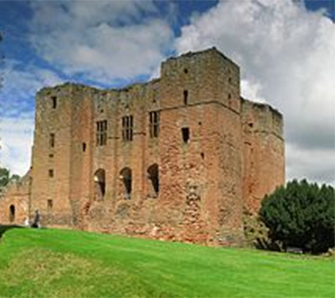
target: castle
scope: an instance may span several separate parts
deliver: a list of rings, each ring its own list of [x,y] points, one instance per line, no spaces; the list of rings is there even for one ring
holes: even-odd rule
[[[0,202],[0,223],[22,223],[26,217],[33,218],[35,210],[40,210],[42,226],[68,227],[86,230],[213,245],[225,245],[239,242],[243,236],[243,211],[256,212],[264,195],[271,192],[285,181],[285,171],[283,121],[281,114],[268,105],[249,101],[241,98],[239,67],[215,48],[199,52],[185,54],[161,63],[161,77],[144,84],[135,84],[122,89],[99,90],[88,86],[67,83],[53,88],[44,88],[37,93],[34,139],[31,170],[20,181],[10,184]]]

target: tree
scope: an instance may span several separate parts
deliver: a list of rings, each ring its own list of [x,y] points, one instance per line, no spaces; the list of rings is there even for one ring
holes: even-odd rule
[[[334,188],[330,186],[322,185],[321,188],[316,184],[310,184],[305,180],[299,181],[294,180],[287,183],[286,187],[283,186],[276,189],[274,193],[264,198],[261,205],[260,214],[260,218],[269,229],[269,237],[273,242],[278,241],[282,243],[284,248],[291,247],[298,247],[307,252],[317,253],[326,252],[330,247],[334,247],[335,219],[335,195]]]
[[[6,168],[0,168],[0,188],[4,188],[10,181],[18,181],[20,178],[20,176],[16,174],[11,175],[10,172],[10,170]]]

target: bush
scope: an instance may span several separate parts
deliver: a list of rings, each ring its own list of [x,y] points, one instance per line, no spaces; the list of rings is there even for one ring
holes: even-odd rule
[[[298,182],[294,180],[291,182],[287,183],[286,187],[279,187],[270,195],[265,197],[261,204],[260,217],[269,230],[269,236],[272,242],[280,241],[284,248],[293,247],[299,247],[305,252],[319,253],[326,252],[329,248],[334,247],[335,219],[335,210],[334,206],[335,200],[335,195],[334,188],[330,186],[322,185],[321,188],[316,184],[310,184],[305,180]]]

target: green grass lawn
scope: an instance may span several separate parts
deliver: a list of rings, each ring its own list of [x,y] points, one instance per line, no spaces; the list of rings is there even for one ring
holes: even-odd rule
[[[213,248],[191,245],[147,240],[66,230],[44,229],[11,229],[4,234],[0,243],[0,297],[268,297],[335,297],[334,280],[335,276],[334,259],[281,254],[247,249]]]

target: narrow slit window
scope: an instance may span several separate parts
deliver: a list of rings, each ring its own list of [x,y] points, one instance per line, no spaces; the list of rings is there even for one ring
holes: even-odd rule
[[[186,90],[185,89],[183,93],[184,97],[184,105],[187,105],[188,103],[188,91]]]
[[[184,143],[188,143],[189,142],[190,134],[189,129],[188,127],[184,127],[183,129],[182,127],[182,135],[183,141]]]
[[[86,142],[82,143],[82,149],[84,153],[86,150],[86,143],[84,143]]]
[[[54,170],[53,169],[49,169],[49,176],[50,178],[54,177]]]
[[[56,147],[55,146],[55,135],[56,134],[52,133],[50,135],[49,141],[51,149],[52,148]]]
[[[98,121],[96,127],[96,146],[103,146],[107,144],[107,120],[102,120],[104,121]],[[84,143],[83,142],[83,151],[87,150],[86,149],[86,144]],[[85,144],[85,147],[84,145]]]
[[[56,96],[52,96],[51,98],[52,102],[52,108],[55,109],[57,108],[57,97]]]
[[[157,138],[159,135],[159,112],[155,111],[156,112],[150,112],[149,115],[149,128],[150,138]]]
[[[123,117],[122,118],[122,137],[123,141],[132,141],[133,139],[133,116],[125,116]]]

